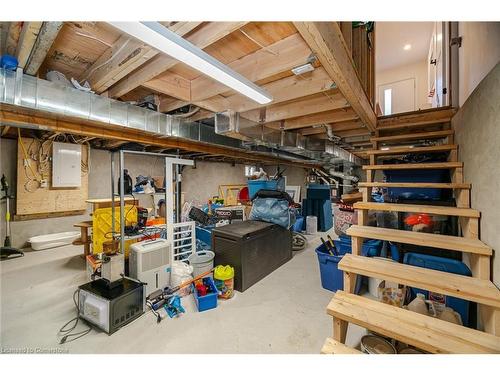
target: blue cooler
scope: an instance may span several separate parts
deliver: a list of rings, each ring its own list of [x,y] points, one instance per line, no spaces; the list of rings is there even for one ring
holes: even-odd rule
[[[452,259],[423,254],[413,253],[408,253],[404,255],[403,263],[414,266],[420,267],[467,276],[472,276],[470,269],[462,262]],[[471,319],[469,319],[472,303],[468,301],[454,297],[446,296],[439,294],[416,288],[410,288],[411,292],[411,299],[415,298],[417,293],[421,293],[425,295],[426,299],[443,301],[446,306],[450,307],[460,314],[464,326],[474,328],[471,323]]]

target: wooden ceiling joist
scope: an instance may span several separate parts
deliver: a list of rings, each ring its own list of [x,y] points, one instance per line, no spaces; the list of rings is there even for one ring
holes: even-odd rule
[[[265,122],[269,122],[278,121],[301,116],[347,107],[349,106],[342,94],[337,90],[330,90],[330,91],[312,95],[311,96],[287,102],[271,105],[266,107],[265,116]],[[261,114],[261,109],[258,109],[242,113],[241,116],[255,122],[259,122]]]
[[[243,161],[258,162],[285,165],[292,165],[307,168],[314,168],[320,166],[316,163],[303,163],[299,161],[283,159],[257,152],[254,152],[222,146],[198,142],[180,138],[169,137],[163,138],[134,129],[105,125],[101,123],[92,121],[77,119],[73,119],[69,117],[59,118],[45,117],[38,111],[20,109],[12,105],[4,105],[0,110],[0,122],[5,125],[12,126],[36,125],[45,130],[97,138],[138,143],[146,145],[156,146],[167,149],[177,149],[222,156]]]
[[[345,108],[328,111],[316,113],[311,115],[302,116],[290,119],[284,120],[284,129],[287,130],[304,128],[313,126],[318,125],[339,122],[351,120],[354,120],[358,118],[357,114],[350,108]],[[274,123],[266,124],[266,126],[276,129],[280,129],[281,125],[278,121]]]
[[[259,81],[306,63],[310,54],[310,50],[299,34],[294,34],[266,47],[226,65],[230,68],[242,75],[253,82]],[[193,102],[202,101],[211,97],[231,91],[228,87],[212,79],[205,76],[201,76],[191,81],[191,96]]]
[[[159,54],[159,51],[125,34],[123,34],[114,44],[99,57],[91,67],[81,75],[80,79],[84,79],[89,81],[93,90],[100,93],[106,90],[121,79]],[[178,22],[168,28],[182,36],[183,36],[199,26],[202,22]]]
[[[147,88],[170,96],[181,100],[189,102],[191,99],[191,86],[189,80],[177,74],[168,71],[153,79],[146,82],[142,85]]]
[[[279,103],[300,98],[329,90],[332,88],[333,82],[324,69],[320,67],[309,73],[298,76],[292,76],[284,78],[262,85],[262,88],[266,90],[273,98],[273,105]],[[230,109],[236,112],[243,112],[262,107],[263,106],[239,94],[235,93],[226,97],[218,95],[202,101],[193,103],[194,104],[210,110],[214,112],[221,112]]]
[[[377,119],[375,113],[365,92],[354,68],[354,64],[348,48],[344,40],[340,26],[335,22],[295,22],[294,24],[297,29],[311,49],[357,114],[371,131],[375,131]]]
[[[109,89],[109,96],[115,98],[120,97],[129,92],[137,87],[142,85],[173,67],[180,62],[166,55],[160,54],[120,81],[115,85]],[[248,22],[212,22],[202,26],[186,37],[187,40],[202,49],[203,49],[223,38],[243,26]]]
[[[5,53],[14,56],[18,55],[16,53],[18,44],[23,28],[23,22],[10,22],[6,39],[5,44]]]
[[[181,100],[171,97],[166,97],[162,96],[164,97],[160,97],[159,111],[163,113],[167,113],[178,109],[190,104],[190,102],[188,101]]]
[[[16,54],[18,61],[18,66],[24,69],[26,66],[42,26],[43,22],[36,21],[34,22],[24,22],[17,46]]]
[[[362,123],[359,119],[357,120],[352,120],[334,123],[328,124],[327,125],[332,127],[332,131],[345,131],[350,130],[359,129],[363,127]],[[312,135],[326,132],[324,127],[312,127],[310,128],[299,129],[299,133],[303,135]]]
[[[30,54],[24,70],[25,73],[31,75],[35,75],[44,61],[50,49],[63,25],[63,22],[55,21],[51,21],[49,22],[44,22],[40,29]]]

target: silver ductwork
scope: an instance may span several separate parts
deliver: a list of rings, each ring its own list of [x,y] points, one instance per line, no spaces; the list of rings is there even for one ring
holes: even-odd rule
[[[247,145],[252,143],[271,147],[277,147],[282,150],[318,160],[324,164],[329,166],[347,162],[356,165],[362,165],[361,159],[353,154],[334,144],[333,141],[303,136],[299,133],[268,128],[263,125],[242,117],[239,113],[231,111],[216,113],[215,118],[215,132],[218,134],[239,139],[245,140]]]
[[[329,141],[305,137],[297,133],[269,128],[241,117],[238,113],[225,112],[216,114],[215,127],[196,122],[192,122],[187,119],[161,113],[63,85],[23,74],[22,70],[13,71],[0,69],[0,102],[57,115],[69,116],[78,119],[94,121],[116,127],[131,128],[155,134],[159,137],[174,137],[235,148],[248,149],[252,146],[258,146],[271,156],[304,162],[322,163],[327,169],[338,162],[348,161],[354,164],[362,164],[360,159]],[[38,127],[34,123],[25,127]]]

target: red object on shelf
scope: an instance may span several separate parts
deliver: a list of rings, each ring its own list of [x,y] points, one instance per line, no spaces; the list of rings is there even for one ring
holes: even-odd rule
[[[433,221],[432,221],[431,217],[427,214],[416,214],[408,216],[405,220],[404,219],[406,225],[412,226],[420,224],[431,225]]]
[[[238,196],[237,198],[240,203],[245,203],[249,201],[250,200],[248,187],[244,187],[238,192]]]
[[[205,296],[207,293],[207,287],[203,283],[199,283],[201,284],[196,285],[196,288],[199,296]]]

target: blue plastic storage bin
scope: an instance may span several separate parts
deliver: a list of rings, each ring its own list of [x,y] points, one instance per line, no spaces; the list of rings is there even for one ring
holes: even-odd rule
[[[382,247],[383,240],[365,239],[363,244],[362,251],[362,255],[370,257],[380,256],[380,251]],[[351,249],[352,241],[350,236],[345,235],[341,235],[339,238],[334,240],[335,245],[338,250],[342,253],[351,253]]]
[[[199,240],[205,244],[209,247],[211,247],[212,237],[212,230],[215,226],[210,226],[204,227],[196,226],[195,229],[196,239]]]
[[[303,228],[304,224],[304,220],[305,221],[303,216],[298,216],[297,215],[296,220],[292,228],[293,231],[296,232],[301,232]]]
[[[346,253],[350,253],[350,251],[344,252],[345,249],[339,249],[339,255],[330,255],[328,250],[323,243],[315,249],[318,258],[320,270],[321,284],[323,288],[335,292],[338,290],[343,290],[343,271],[338,269],[338,264],[342,258]],[[359,294],[361,287],[361,279],[359,276],[356,281],[355,293]]]
[[[313,184],[309,184],[307,188],[307,193],[306,195],[307,199],[329,200],[331,199],[330,185]]]
[[[400,182],[417,182],[440,183],[445,183],[450,181],[449,175],[449,171],[445,170],[385,170],[384,172],[387,182],[391,182],[395,183]],[[438,200],[442,198],[443,189],[425,188],[388,188],[388,194],[392,200],[400,198],[409,199]]]
[[[194,298],[199,312],[200,312],[215,308],[217,307],[218,295],[218,291],[212,278],[211,277],[203,278],[203,282],[207,281],[210,285],[211,289],[215,291],[204,296],[199,296],[197,291],[193,284],[191,286]]]
[[[250,199],[253,199],[255,195],[258,191],[262,189],[271,190],[277,190],[278,181],[276,180],[250,180],[248,181],[248,185],[249,195]]]
[[[408,253],[404,255],[403,263],[415,266],[467,276],[472,276],[470,269],[462,262],[452,259],[423,254],[413,253]],[[460,314],[462,321],[464,325],[472,328],[470,320],[471,302],[454,297],[447,296],[443,296],[445,305],[451,308]],[[425,295],[426,299],[432,299],[428,291],[416,288],[410,288],[411,292],[411,298],[415,298],[417,293],[421,293]],[[441,295],[437,293],[432,293],[434,297]]]

